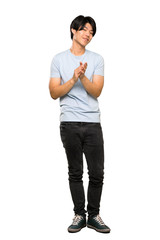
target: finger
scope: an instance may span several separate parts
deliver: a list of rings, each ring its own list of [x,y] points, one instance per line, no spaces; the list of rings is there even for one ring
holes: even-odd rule
[[[82,69],[81,74],[84,74],[85,72],[85,70],[83,70]]]
[[[80,64],[79,68],[84,67],[83,63],[81,61]]]
[[[77,70],[77,74],[81,74],[79,73],[83,70],[80,66]]]
[[[84,70],[84,66],[82,66],[84,65],[80,66],[80,70]]]
[[[87,68],[87,61],[84,65],[85,68]]]
[[[87,67],[87,64],[84,64],[84,68],[86,71]]]

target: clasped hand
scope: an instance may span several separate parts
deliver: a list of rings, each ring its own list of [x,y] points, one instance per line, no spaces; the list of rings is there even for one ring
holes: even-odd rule
[[[77,82],[79,77],[81,80],[84,76],[85,72],[87,68],[87,63],[83,64],[84,63],[80,62],[80,66],[76,69],[75,68],[73,78],[75,82]]]

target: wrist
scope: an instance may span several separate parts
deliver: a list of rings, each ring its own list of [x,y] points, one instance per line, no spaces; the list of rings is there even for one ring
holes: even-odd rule
[[[80,80],[84,80],[85,79],[85,75],[83,74],[84,75],[80,75]]]
[[[76,79],[75,78],[71,78],[71,80],[70,81],[73,86],[76,82]]]

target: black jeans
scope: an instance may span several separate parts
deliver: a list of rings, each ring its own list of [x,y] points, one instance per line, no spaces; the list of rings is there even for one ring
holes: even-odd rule
[[[61,140],[65,149],[68,161],[69,177],[69,181],[70,189],[74,206],[74,210],[75,214],[81,215],[85,215],[85,197],[82,178],[83,174],[83,153],[84,153],[87,163],[89,177],[89,181],[87,197],[88,202],[87,209],[89,216],[97,215],[99,212],[101,195],[102,191],[104,172],[104,157],[103,136],[101,127],[100,123],[75,122],[61,122],[60,127]]]

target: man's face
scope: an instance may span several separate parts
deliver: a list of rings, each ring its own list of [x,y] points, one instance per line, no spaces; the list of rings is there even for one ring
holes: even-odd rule
[[[77,30],[72,29],[73,33],[73,40],[80,44],[81,46],[85,47],[92,39],[93,35],[93,31],[92,26],[88,23],[87,22],[82,30],[75,31]]]

